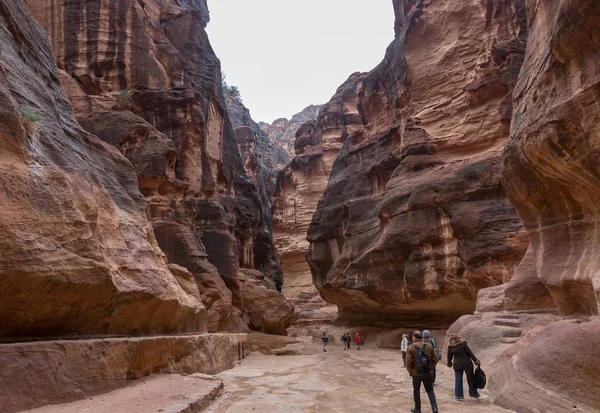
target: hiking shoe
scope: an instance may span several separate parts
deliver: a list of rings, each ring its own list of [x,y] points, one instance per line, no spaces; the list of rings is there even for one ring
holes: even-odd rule
[[[456,398],[456,401],[464,401],[464,398]]]
[[[475,394],[477,395],[471,395],[468,397],[475,398],[480,398],[480,394]]]
[[[411,411],[411,413],[422,413],[421,410],[417,410],[414,408],[412,408]]]

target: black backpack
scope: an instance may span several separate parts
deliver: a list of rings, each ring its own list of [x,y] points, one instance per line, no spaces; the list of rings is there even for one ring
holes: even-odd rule
[[[486,375],[480,367],[477,367],[474,374],[475,374],[475,380],[474,384],[477,389],[484,389],[487,383],[487,379]]]
[[[431,374],[433,366],[430,358],[427,351],[428,347],[426,342],[423,346],[424,347],[420,348],[415,345],[412,346],[417,350],[417,358],[415,362],[415,368],[418,374],[423,376]]]

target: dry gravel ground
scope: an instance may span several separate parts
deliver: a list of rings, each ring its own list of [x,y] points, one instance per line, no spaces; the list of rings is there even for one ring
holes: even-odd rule
[[[327,353],[320,352],[311,356],[268,356],[253,354],[234,369],[220,373],[218,377],[224,381],[225,393],[206,410],[210,413],[281,413],[296,412],[325,413],[384,413],[409,412],[412,407],[412,382],[402,365],[401,354],[397,351],[383,350],[371,348],[358,350],[343,351],[341,345],[329,348]],[[438,380],[436,391],[440,413],[509,413],[510,411],[492,405],[489,397],[484,390],[480,399],[471,399],[461,402],[454,401],[454,371],[441,364],[438,370]],[[432,411],[423,391],[423,413]]]

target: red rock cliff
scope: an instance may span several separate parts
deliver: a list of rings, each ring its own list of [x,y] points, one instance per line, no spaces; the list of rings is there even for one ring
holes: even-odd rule
[[[296,132],[303,124],[317,118],[320,108],[321,110],[322,105],[311,105],[294,115],[291,119],[281,118],[274,121],[271,124],[263,122],[258,123],[259,127],[268,135],[270,141],[276,143],[282,147],[287,155],[287,160],[282,166],[286,166],[289,162],[296,154],[294,149]]]
[[[597,356],[593,350],[600,345],[600,275],[597,256],[600,196],[600,172],[598,168],[600,140],[600,3],[588,0],[559,0],[551,2],[527,0],[529,35],[525,61],[514,92],[514,112],[510,138],[504,154],[504,181],[507,194],[518,210],[531,241],[528,253],[519,266],[517,275],[506,285],[482,291],[478,298],[479,314],[462,318],[452,328],[451,332],[461,332],[471,343],[473,348],[487,359],[492,394],[496,403],[519,412],[530,413],[541,411],[600,411],[600,388],[597,384]],[[506,341],[507,332],[514,338]]]
[[[316,285],[325,299],[339,307],[341,319],[385,325],[447,325],[461,315],[474,311],[477,290],[507,281],[525,252],[527,241],[515,208],[507,201],[501,179],[501,153],[508,140],[511,114],[511,97],[523,59],[527,29],[523,0],[485,1],[473,0],[457,1],[394,1],[396,16],[396,36],[381,64],[365,76],[357,91],[357,106],[359,125],[341,139],[341,150],[333,165],[326,190],[320,201],[308,232],[309,247],[307,256]]]
[[[134,170],[130,162],[116,150],[82,129],[76,121],[70,104],[61,87],[59,75],[46,34],[30,15],[22,1],[2,1],[0,7],[0,193],[0,339],[80,335],[133,335],[205,331],[205,310],[198,298],[198,287],[181,288],[187,282],[169,271],[146,216],[146,203],[139,191]]]
[[[206,1],[107,0],[74,2],[42,0],[28,2],[32,12],[49,33],[59,68],[78,120],[85,129],[118,148],[133,164],[138,176],[139,187],[149,203],[148,211],[155,234],[169,261],[190,271],[199,286],[202,299],[207,307],[209,331],[244,329],[248,318],[239,268],[266,268],[274,286],[280,288],[282,282],[272,245],[263,229],[264,208],[257,187],[247,173],[239,153],[222,91],[220,64],[211,47],[205,29],[209,19]]]
[[[283,292],[296,306],[297,324],[308,324],[320,321],[330,322],[335,313],[320,296],[319,291],[314,287],[310,268],[305,257],[309,244],[305,236],[318,203],[326,187],[335,160],[339,153],[344,138],[353,131],[360,119],[358,115],[356,90],[362,79],[361,74],[354,74],[341,86],[328,104],[321,107],[317,118],[304,124],[297,130],[293,147],[296,155],[288,165],[278,175],[277,188],[273,202],[273,231],[275,243],[285,277]],[[298,115],[292,119],[299,119],[309,113],[305,111],[303,116]]]

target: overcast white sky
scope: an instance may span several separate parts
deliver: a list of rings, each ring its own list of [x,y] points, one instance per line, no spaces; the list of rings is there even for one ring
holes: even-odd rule
[[[281,117],[290,117],[308,105],[326,103],[349,75],[357,71],[371,71],[383,58],[385,50],[394,37],[393,26],[394,14],[391,0],[208,0],[211,18],[208,28],[210,40],[226,74],[228,83],[239,87],[244,103],[250,110],[254,120],[270,122]]]

